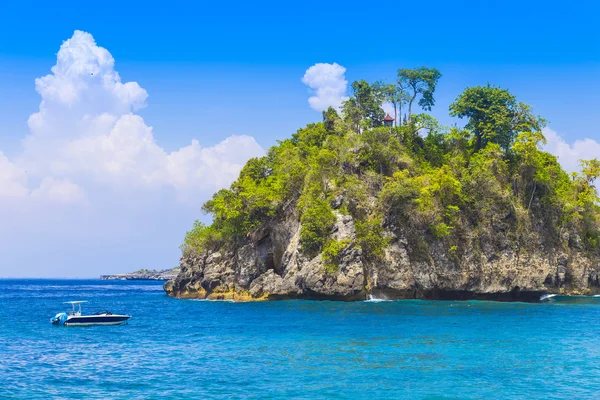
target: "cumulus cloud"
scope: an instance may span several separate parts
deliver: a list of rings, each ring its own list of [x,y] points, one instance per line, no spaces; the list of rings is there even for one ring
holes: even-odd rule
[[[0,197],[20,197],[27,196],[29,192],[27,188],[27,176],[26,171],[18,167],[13,163],[0,151]]]
[[[10,261],[23,257],[16,244],[30,240],[32,229],[41,236],[51,252],[65,253],[70,251],[72,242],[83,241],[81,246],[98,246],[92,251],[104,254],[109,265],[118,261],[111,254],[132,255],[135,247],[149,240],[150,231],[162,236],[156,239],[156,252],[162,242],[169,243],[169,255],[174,258],[169,265],[138,265],[134,267],[171,267],[176,261],[177,246],[185,229],[199,213],[199,206],[215,191],[230,184],[248,159],[264,155],[264,150],[249,136],[232,136],[211,147],[203,147],[196,138],[188,145],[174,151],[167,151],[156,142],[153,130],[136,112],[147,105],[148,94],[137,82],[123,82],[115,68],[115,61],[109,51],[97,45],[91,34],[75,30],[75,34],[61,45],[50,74],[35,80],[35,87],[41,98],[39,110],[28,119],[29,134],[23,139],[23,150],[10,157],[0,152],[0,235],[0,276],[13,276]],[[122,238],[114,246],[120,250],[106,253],[101,247],[118,237]],[[51,271],[39,272],[18,275],[57,276]],[[176,237],[166,237],[166,225],[175,230],[177,224]],[[142,235],[134,244],[122,235]],[[52,264],[46,257],[44,263],[49,269]],[[27,253],[36,264],[35,253]],[[58,231],[65,235],[59,240]]]
[[[82,189],[77,185],[67,180],[57,180],[51,177],[47,177],[42,180],[39,187],[31,192],[31,197],[36,198],[49,199],[47,200],[63,203],[79,203],[85,201],[86,197]]]
[[[314,95],[310,97],[308,101],[311,107],[317,111],[322,111],[331,106],[339,110],[343,102],[349,98],[346,95],[348,82],[345,78],[346,68],[336,63],[331,64],[325,63],[317,63],[306,70],[305,74],[302,79],[303,83],[310,87]]]
[[[565,170],[569,172],[580,171],[579,160],[586,159],[600,158],[600,143],[590,138],[579,139],[570,144],[565,141],[559,134],[549,128],[544,128],[543,133],[547,140],[547,144],[544,146],[543,150],[557,156],[559,161]]]
[[[42,98],[39,111],[29,117],[30,134],[24,139],[24,151],[13,163],[4,157],[0,161],[11,164],[0,179],[7,182],[2,191],[20,195],[50,196],[54,200],[72,201],[85,199],[84,187],[91,182],[120,187],[168,187],[188,195],[192,192],[205,194],[231,183],[248,158],[263,155],[265,151],[249,136],[234,136],[213,147],[203,149],[196,139],[190,145],[169,153],[156,143],[152,129],[135,112],[146,105],[148,93],[135,82],[123,82],[114,67],[115,62],[109,51],[97,45],[90,33],[76,31],[72,37],[63,43],[57,55],[57,61],[50,74],[36,80],[36,89]],[[40,188],[26,189],[27,175],[42,179]]]

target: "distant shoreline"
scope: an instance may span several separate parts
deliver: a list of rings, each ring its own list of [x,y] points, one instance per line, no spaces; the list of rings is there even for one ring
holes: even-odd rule
[[[156,270],[149,270],[143,269],[131,273],[113,274],[101,275],[99,280],[143,280],[166,281],[172,279],[176,276],[178,271],[176,269]]]

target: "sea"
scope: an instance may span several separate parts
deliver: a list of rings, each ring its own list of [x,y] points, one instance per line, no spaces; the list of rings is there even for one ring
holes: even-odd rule
[[[163,293],[161,282],[80,280],[0,280],[0,399],[415,399],[600,399],[600,298],[586,298],[530,304],[475,301],[372,301],[356,302],[310,301],[284,301],[244,303],[172,299]],[[126,326],[67,327],[50,325],[51,317],[70,308],[64,301],[85,300],[84,314],[104,309],[133,316]]]

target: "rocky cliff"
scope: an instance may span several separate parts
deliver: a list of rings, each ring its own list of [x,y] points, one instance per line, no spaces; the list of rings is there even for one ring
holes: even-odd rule
[[[590,257],[576,247],[559,250],[547,247],[542,237],[533,235],[536,240],[516,246],[500,231],[486,237],[467,237],[460,255],[450,250],[443,240],[425,240],[426,251],[416,251],[414,240],[403,229],[385,230],[388,241],[383,258],[376,262],[366,261],[357,245],[353,217],[335,211],[336,220],[331,235],[338,240],[347,240],[347,244],[339,254],[337,271],[327,272],[321,253],[311,259],[303,254],[300,242],[300,223],[292,217],[270,223],[238,247],[200,254],[186,254],[181,259],[181,270],[177,277],[165,283],[164,288],[169,295],[182,298],[197,298],[246,300],[301,299],[362,300],[370,297],[388,299],[482,299],[506,301],[537,301],[543,293],[582,294],[600,294],[600,259]]]
[[[580,173],[567,174],[556,157],[541,150],[545,139],[541,131],[544,121],[506,91],[490,87],[468,88],[463,95],[476,102],[467,114],[471,131],[440,127],[432,116],[420,115],[398,127],[378,127],[372,118],[346,112],[341,118],[333,108],[324,113],[325,122],[310,124],[270,149],[265,157],[249,160],[229,189],[219,190],[202,208],[214,218],[210,226],[197,221],[184,239],[180,273],[163,286],[169,295],[180,297],[250,299],[284,299],[289,298],[359,300],[372,296],[382,298],[536,300],[544,293],[579,294],[600,294],[600,200],[595,183],[600,177],[600,160],[582,160]],[[461,94],[456,107],[466,106]],[[507,100],[488,107],[500,98]]]

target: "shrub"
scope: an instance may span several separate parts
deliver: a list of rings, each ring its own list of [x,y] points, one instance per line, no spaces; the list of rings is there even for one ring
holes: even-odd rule
[[[208,226],[197,220],[196,220],[191,230],[186,233],[183,244],[180,247],[183,253],[192,252],[200,253],[204,251],[208,251],[217,246],[221,243],[222,237],[219,231],[212,225]]]
[[[431,226],[430,229],[431,233],[437,238],[442,238],[448,236],[453,228],[442,222],[441,222]]]
[[[350,244],[350,240],[346,239],[342,240],[330,240],[324,247],[322,253],[323,260],[326,272],[331,273],[337,271],[339,267],[340,255],[341,251],[345,248]]]
[[[374,219],[362,222],[357,220],[355,224],[357,243],[363,251],[363,257],[370,259],[378,259],[383,258],[384,252],[389,241],[384,236],[384,230],[382,226],[381,218],[374,218]]]
[[[304,202],[304,210],[300,219],[301,223],[301,227],[300,238],[303,250],[308,254],[312,256],[316,255],[322,248],[329,236],[332,226],[335,221],[335,217],[328,201],[318,198],[312,198]]]

